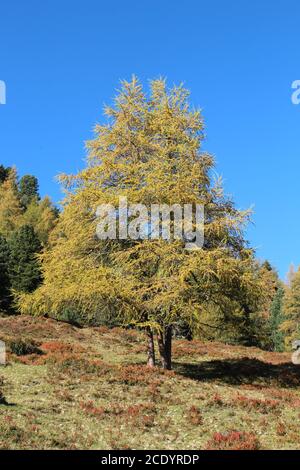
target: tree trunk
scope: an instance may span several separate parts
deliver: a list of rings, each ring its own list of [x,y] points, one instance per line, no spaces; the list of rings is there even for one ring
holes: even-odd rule
[[[161,361],[161,362],[163,369],[166,369],[171,370],[172,366],[172,360],[171,362],[172,352],[172,326],[168,326],[164,328],[164,330],[159,332],[158,335],[158,345]]]
[[[147,330],[147,352],[148,356],[147,363],[148,367],[152,367],[151,368],[155,367],[155,354],[154,339],[152,330],[149,327]]]
[[[168,326],[166,329],[165,338],[165,344],[167,359],[167,369],[171,370],[172,366],[172,326]]]

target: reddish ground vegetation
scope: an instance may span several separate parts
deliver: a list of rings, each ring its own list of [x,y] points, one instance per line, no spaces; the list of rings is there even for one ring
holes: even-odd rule
[[[151,403],[140,403],[127,406],[123,406],[119,404],[112,404],[108,407],[98,406],[92,401],[80,402],[80,407],[85,413],[96,418],[104,419],[106,417],[109,419],[114,419],[119,425],[130,422],[133,425],[137,427],[151,427],[154,423],[156,412],[157,411],[155,405]]]
[[[194,405],[192,405],[188,410],[187,414],[187,418],[189,422],[193,425],[199,425],[203,424],[203,418],[199,409],[199,408]]]
[[[83,356],[87,356],[87,350],[81,346],[76,344],[76,345],[56,340],[49,341],[41,343],[39,346],[40,353],[21,355],[16,358],[15,355],[8,356],[15,361],[20,362],[24,364],[31,365],[40,365],[45,364],[49,362],[54,362],[61,363],[65,361],[75,359],[79,359]]]
[[[1,335],[9,337],[13,334],[16,337],[30,337],[34,339],[38,339],[40,341],[58,338],[71,335],[75,339],[81,340],[81,328],[76,328],[69,324],[57,321],[52,319],[22,315],[18,316],[0,318],[0,327]]]
[[[225,434],[219,433],[215,433],[212,438],[208,442],[206,446],[206,450],[259,450],[260,446],[260,443],[257,437],[252,433],[241,432],[235,431],[231,431]]]
[[[127,365],[119,367],[119,368],[113,380],[130,385],[149,385],[155,383],[156,380],[162,381],[164,377],[175,377],[175,372],[171,371],[167,371],[159,368],[150,368],[146,366],[142,365]]]
[[[286,427],[284,423],[280,422],[280,424],[279,422],[276,428],[276,432],[278,436],[285,436],[287,431],[286,432]]]
[[[87,414],[89,414],[99,418],[99,417],[102,418],[106,412],[104,407],[96,407],[93,401],[92,401],[85,402],[81,402],[80,404],[80,408],[84,410]]]
[[[244,408],[245,408],[250,411],[252,410],[256,410],[262,413],[266,414],[270,412],[274,412],[274,410],[278,410],[280,406],[280,402],[276,400],[264,400],[246,397],[246,396],[238,394],[232,401],[233,406],[238,406]]]

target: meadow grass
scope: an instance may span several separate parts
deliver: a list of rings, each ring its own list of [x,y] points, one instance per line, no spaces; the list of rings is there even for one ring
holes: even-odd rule
[[[300,368],[293,366],[288,353],[268,353],[258,349],[196,341],[174,340],[174,371],[166,372],[158,367],[151,371],[145,365],[144,334],[130,330],[99,328],[78,328],[52,320],[27,317],[0,318],[0,339],[6,341],[8,348],[19,341],[27,342],[37,348],[33,354],[8,353],[8,364],[0,369],[0,449],[9,449],[296,449],[300,448],[298,425],[300,414]],[[13,346],[12,351],[24,351]]]

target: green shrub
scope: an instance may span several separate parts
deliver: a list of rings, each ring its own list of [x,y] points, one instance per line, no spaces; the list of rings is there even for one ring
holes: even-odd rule
[[[34,341],[30,339],[18,339],[10,342],[9,345],[10,351],[14,354],[18,356],[20,356],[32,354],[42,354],[42,352],[38,347],[37,343]]]

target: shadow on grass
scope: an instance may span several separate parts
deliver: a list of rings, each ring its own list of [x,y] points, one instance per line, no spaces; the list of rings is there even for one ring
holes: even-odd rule
[[[15,403],[11,403],[7,402],[8,401],[4,398],[1,398],[0,404],[0,408],[2,406],[15,407],[16,405]]]
[[[174,363],[174,369],[177,373],[189,378],[200,381],[212,381],[234,385],[248,384],[267,385],[286,387],[295,387],[300,386],[300,366],[296,366],[291,363],[275,364],[271,364],[257,359],[244,357],[246,358],[220,360],[204,361],[198,364],[184,363]]]

